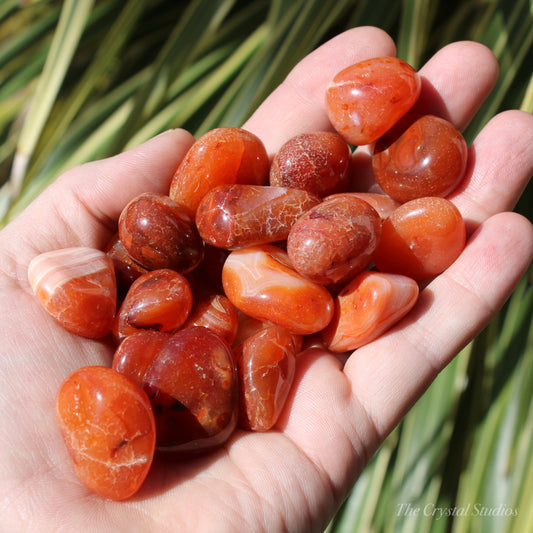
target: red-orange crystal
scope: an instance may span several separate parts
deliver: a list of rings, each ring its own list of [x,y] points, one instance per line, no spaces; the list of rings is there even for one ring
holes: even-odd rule
[[[383,222],[381,240],[374,255],[375,264],[380,271],[403,274],[417,280],[422,280],[440,274],[456,260],[465,246],[466,234],[465,224],[460,213],[453,203],[441,197],[427,197],[409,201],[395,210],[388,219]]]
[[[105,367],[93,366],[81,368],[73,373],[63,382],[56,398],[56,415],[59,427],[79,478],[90,490],[106,498],[122,501],[137,492],[146,478],[154,456],[156,431],[153,413],[147,396],[140,386],[116,371]]]
[[[292,226],[301,215],[320,202],[320,198],[304,190],[294,188],[235,184],[237,185],[222,185],[211,190],[200,202],[196,215],[196,223],[201,237],[210,245],[227,249],[235,249],[278,241],[286,239]]]
[[[240,405],[239,424],[242,428],[257,431],[267,431],[276,423],[284,406],[293,381],[295,370],[295,347],[292,334],[280,326],[270,326],[259,331],[234,350],[238,368],[241,400]]]
[[[169,269],[158,269],[142,275],[132,284],[116,316],[113,327],[113,335],[118,344],[126,337],[142,329],[151,329],[159,331],[173,332],[183,326],[192,308],[193,296],[190,285],[186,278],[177,272]]]
[[[399,135],[387,134],[376,143],[372,160],[374,173],[377,183],[389,196],[402,203],[417,198],[429,196],[446,196],[459,184],[465,172],[468,152],[466,142],[460,132],[449,122],[439,117],[426,115],[416,119]]]
[[[369,271],[365,271],[356,276],[337,296],[335,300],[335,315],[326,329],[321,333],[327,349],[336,352],[342,352],[354,350],[376,339],[407,314],[417,301],[419,291],[418,284],[413,280],[405,276]]]
[[[252,133],[240,128],[226,127],[220,127],[209,131],[200,137],[192,146],[176,171],[171,183],[169,195],[175,201],[192,216],[194,216],[199,203],[205,194],[218,185],[239,183],[261,185],[267,183],[269,168],[269,159],[262,141]]]
[[[302,276],[291,267],[286,253],[273,245],[267,244],[234,251],[228,256],[222,272],[222,279],[225,292],[232,303],[245,314],[262,321],[268,321],[281,326],[296,334],[311,334],[321,330],[330,322],[333,312],[333,298],[327,289]]]
[[[350,162],[351,152],[349,146],[338,134],[331,132],[315,132],[313,133],[303,133],[292,138],[283,145],[273,159],[269,174],[270,185],[276,186],[300,188],[321,197],[348,190],[350,178]]]
[[[145,374],[144,387],[153,406],[157,429],[157,447],[162,450],[180,453],[204,451],[218,446],[227,440],[236,426],[238,410],[238,389],[237,374],[231,349],[223,339],[206,327],[190,327],[178,331],[159,351]]]
[[[333,79],[326,92],[326,109],[331,122],[337,132],[348,142],[355,145],[366,145],[374,142],[386,133],[414,104],[418,98],[421,88],[420,75],[409,65],[396,57],[377,57],[354,64],[339,72]]]
[[[74,247],[43,253],[33,259],[28,267],[28,279],[33,291],[42,305],[58,322],[61,326],[71,332],[87,338],[100,338],[110,333],[116,310],[117,292],[113,262],[106,254],[99,250],[83,247]]]
[[[370,263],[380,238],[381,230],[381,217],[367,202],[349,194],[339,194],[324,201],[301,216],[292,228],[287,241],[287,251],[291,264],[299,273],[316,282],[325,285],[346,283]]]

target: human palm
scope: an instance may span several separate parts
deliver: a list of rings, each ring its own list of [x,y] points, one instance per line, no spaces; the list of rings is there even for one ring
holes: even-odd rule
[[[446,364],[496,314],[533,257],[533,229],[530,222],[510,211],[533,172],[533,116],[512,110],[493,118],[472,145],[465,184],[451,198],[465,217],[470,237],[465,251],[449,269],[426,286],[412,312],[387,334],[345,358],[314,348],[299,355],[295,382],[284,412],[274,429],[266,433],[238,432],[217,452],[183,462],[156,458],[143,488],[129,501],[113,502],[91,493],[77,480],[54,418],[54,398],[62,380],[75,369],[87,365],[109,365],[114,351],[110,342],[81,339],[61,329],[41,308],[26,282],[28,261],[41,252],[71,246],[103,247],[115,231],[119,212],[130,199],[144,191],[167,192],[173,172],[194,139],[182,130],[169,131],[136,148],[112,158],[83,165],[64,174],[0,234],[0,300],[3,311],[0,337],[1,421],[0,432],[0,522],[6,531],[213,531],[322,531],[381,442]],[[394,45],[388,36],[376,28],[358,28],[340,35],[307,57],[244,126],[260,137],[272,155],[285,140],[300,132],[330,129],[322,100],[327,82],[343,67],[368,57],[395,54]],[[423,87],[418,109],[444,116],[463,129],[495,82],[498,68],[490,51],[476,43],[456,43],[441,50],[422,68]],[[366,150],[358,150],[353,160],[365,187],[372,187]]]

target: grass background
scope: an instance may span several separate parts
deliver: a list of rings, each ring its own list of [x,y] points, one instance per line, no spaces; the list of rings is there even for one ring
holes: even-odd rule
[[[455,40],[470,39],[489,45],[499,60],[501,72],[498,84],[465,133],[468,143],[495,112],[515,107],[533,113],[533,4],[531,0],[188,0],[2,0],[0,8],[0,228],[64,170],[82,162],[111,155],[171,127],[184,127],[197,135],[219,125],[241,125],[270,91],[277,86],[296,62],[321,43],[342,30],[359,25],[376,25],[388,31],[398,44],[398,55],[417,68],[440,47]],[[383,445],[328,528],[329,533],[366,532],[533,532],[533,271],[531,267],[503,310],[439,377]],[[533,221],[533,187],[530,183],[516,209]]]

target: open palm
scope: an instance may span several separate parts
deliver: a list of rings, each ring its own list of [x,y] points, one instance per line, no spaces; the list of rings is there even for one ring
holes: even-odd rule
[[[533,257],[533,226],[521,216],[510,212],[533,171],[533,116],[510,110],[495,117],[472,144],[465,185],[451,197],[468,223],[469,243],[460,258],[445,272],[426,286],[414,310],[388,334],[344,359],[316,348],[299,355],[295,385],[281,418],[273,431],[262,434],[237,431],[228,443],[217,452],[185,462],[156,459],[144,486],[131,500],[116,503],[90,493],[76,478],[54,418],[54,399],[61,381],[74,370],[84,365],[110,364],[114,347],[106,341],[83,340],[64,331],[46,315],[31,292],[27,280],[27,263],[40,252],[71,246],[103,247],[115,231],[118,214],[130,199],[145,191],[167,193],[172,174],[194,139],[182,130],[168,131],[141,146],[107,160],[89,163],[65,173],[0,234],[0,303],[2,311],[0,338],[0,413],[0,523],[5,531],[306,531],[322,531],[381,442],[442,369],[500,308]],[[261,137],[271,155],[290,137],[300,132],[330,129],[322,98],[330,78],[347,65],[369,57],[395,54],[394,44],[386,34],[375,28],[356,28],[336,37],[302,61],[244,126]],[[497,78],[497,66],[491,53],[479,44],[463,42],[443,48],[422,68],[423,88],[418,109],[446,117],[463,130]],[[359,149],[353,159],[365,188],[371,186],[367,152]]]

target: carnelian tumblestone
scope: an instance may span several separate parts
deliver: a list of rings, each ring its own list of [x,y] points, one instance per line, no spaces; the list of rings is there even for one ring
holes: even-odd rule
[[[135,262],[127,252],[119,238],[117,232],[109,242],[104,251],[112,260],[114,265],[117,284],[117,291],[119,299],[123,299],[132,283],[140,276],[148,271],[146,268]]]
[[[348,142],[355,145],[365,145],[376,141],[388,131],[414,104],[418,98],[421,88],[420,75],[409,65],[396,57],[377,57],[354,64],[339,72],[333,79],[326,92],[326,109],[331,122],[336,131]]]
[[[383,222],[381,239],[374,256],[374,262],[380,271],[402,274],[417,280],[422,280],[440,274],[456,260],[465,246],[466,234],[465,224],[460,213],[453,203],[446,199],[438,197],[427,197],[409,201],[398,208]]]
[[[349,195],[363,200],[373,207],[380,216],[382,220],[386,219],[395,209],[401,205],[400,203],[384,194],[367,192],[347,192],[342,195]],[[337,197],[336,193],[335,195],[330,195],[324,199],[327,200]]]
[[[173,332],[183,326],[192,308],[193,300],[193,294],[189,283],[185,277],[177,272],[169,269],[158,269],[142,275],[133,282],[116,316],[113,326],[113,335],[117,343],[121,342],[125,337],[142,329],[150,329],[168,332]]]
[[[196,215],[196,223],[201,237],[210,245],[227,249],[235,249],[278,241],[286,239],[293,224],[303,213],[320,202],[320,198],[304,190],[294,188],[235,184],[218,186],[205,195],[198,207]]]
[[[287,251],[291,264],[301,274],[318,283],[326,285],[345,283],[368,265],[380,239],[381,229],[381,219],[378,213],[366,202],[349,194],[339,194],[324,201],[301,216],[292,228],[287,241]]]
[[[385,193],[399,202],[403,203],[416,198],[431,196],[446,196],[458,185],[464,174],[467,162],[467,144],[460,132],[449,122],[439,117],[426,115],[416,119],[399,135],[387,134],[376,143],[372,159],[373,169],[376,180]]]
[[[294,333],[303,335],[318,332],[328,324],[333,314],[333,298],[326,288],[304,277],[293,269],[285,252],[273,245],[267,244],[234,251],[227,258],[222,273],[222,280],[225,292],[232,303],[245,314],[262,321],[268,321],[281,326]]]
[[[192,310],[184,326],[184,327],[201,326],[206,327],[216,333],[231,345],[234,341],[236,336],[239,322],[238,312],[236,308],[224,294],[203,293],[196,296]]]
[[[284,406],[293,381],[295,370],[295,347],[291,333],[279,326],[271,326],[261,330],[245,341],[242,345],[235,349],[235,356],[239,373],[240,395],[239,427],[256,431],[266,431],[272,428],[277,421]]]
[[[81,368],[70,375],[62,384],[56,398],[56,415],[59,427],[79,478],[92,491],[104,497],[116,500],[126,499],[139,490],[147,475],[154,457],[156,431],[153,412],[148,398],[140,386],[116,371],[106,367],[92,366]]]
[[[282,146],[273,159],[269,174],[270,185],[299,188],[321,197],[348,190],[350,178],[350,160],[351,152],[349,146],[338,134],[331,132],[313,132],[300,134],[290,139]]]
[[[117,302],[116,283],[113,262],[105,253],[99,250],[85,247],[74,247],[43,253],[33,259],[28,266],[28,280],[33,291],[42,305],[58,322],[61,326],[71,332],[87,338],[100,338],[110,333],[116,310]]]
[[[203,257],[203,243],[198,233],[193,219],[179,206],[167,196],[155,193],[143,193],[129,202],[123,210],[119,219],[119,237],[129,255],[137,262],[149,270],[168,268],[184,273],[189,272],[197,266]]]
[[[328,349],[335,352],[342,352],[354,350],[374,340],[386,331],[409,312],[417,301],[419,291],[418,284],[413,280],[405,276],[368,271],[364,271],[357,276],[337,295],[335,302],[335,313],[331,323],[322,331],[322,337]]]
[[[145,375],[144,386],[154,409],[157,431],[157,448],[167,452],[186,453],[204,451],[217,447],[226,441],[236,427],[238,411],[238,387],[237,374],[232,351],[224,340],[206,327],[190,327],[178,331],[159,351],[153,360]]]
[[[261,185],[265,184],[268,178],[269,166],[269,159],[262,141],[258,137],[244,129],[231,127],[221,127],[209,131],[200,137],[189,150],[173,177],[170,188],[169,196],[194,217],[198,205],[204,195],[217,185],[239,183]]]
[[[151,330],[143,330],[134,333],[125,338],[118,347],[113,357],[112,368],[131,379],[142,386],[144,381],[144,377],[153,360],[159,351],[170,338],[172,334],[168,332],[163,332]]]

